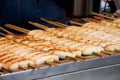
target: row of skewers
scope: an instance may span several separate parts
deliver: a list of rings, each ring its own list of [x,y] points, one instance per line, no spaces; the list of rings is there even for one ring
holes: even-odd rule
[[[99,19],[100,21],[99,22],[103,24],[103,25],[115,27],[120,28],[120,19],[118,18],[110,17],[105,15],[99,14],[93,12],[92,14],[97,16],[94,16],[95,19]],[[92,19],[91,19],[91,20],[95,21]],[[96,22],[97,22],[97,21],[96,20]]]
[[[94,22],[90,22],[83,25],[81,26],[83,27],[75,26],[68,26],[68,25],[57,22],[49,21],[45,19],[41,18],[44,21],[50,24],[52,24],[57,26],[60,28],[48,28],[48,27],[35,22],[29,21],[29,23],[37,27],[44,29],[45,30],[36,29],[38,30],[30,30],[24,29],[14,25],[10,24],[5,24],[6,27],[25,33],[27,35],[16,35],[13,33],[1,27],[0,29],[10,34],[6,35],[2,33],[0,33],[3,37],[0,38],[0,69],[4,68],[5,70],[12,71],[17,71],[20,69],[27,69],[28,67],[37,68],[36,66],[38,66],[42,64],[54,65],[55,67],[59,62],[60,64],[60,59],[71,59],[75,61],[84,61],[87,57],[85,56],[89,56],[94,55],[98,57],[101,57],[114,55],[115,52],[119,52],[120,50],[120,40],[119,36],[120,36],[119,32],[119,28],[111,26],[111,28],[107,27],[109,26],[104,26],[103,24],[99,24]],[[113,32],[110,30],[114,30]],[[117,30],[117,34],[116,32]]]

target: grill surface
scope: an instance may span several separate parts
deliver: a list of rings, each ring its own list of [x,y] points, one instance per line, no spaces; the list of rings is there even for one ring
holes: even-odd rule
[[[88,74],[87,75],[89,76],[96,73],[97,74],[102,75],[107,74],[105,75],[110,74],[109,72],[113,71],[111,70],[119,69],[120,65],[119,66],[120,59],[120,55],[118,54],[119,55],[109,56],[111,57],[98,58],[88,59],[87,61],[83,62],[75,62],[71,61],[64,63],[60,64],[59,67],[54,67],[50,66],[52,67],[47,66],[40,69],[34,69],[36,70],[30,69],[25,71],[21,71],[12,73],[5,74],[0,76],[0,80],[29,80],[33,79],[38,80],[36,79],[40,80],[44,80],[42,79],[48,80],[74,80],[72,79],[78,80],[79,77],[80,79],[79,75],[79,74],[83,74],[85,74],[84,72],[85,70]],[[104,70],[108,70],[109,71],[106,73],[104,72]],[[120,79],[119,74],[113,77],[119,77]],[[71,74],[73,77],[70,79],[69,78]],[[89,80],[87,79],[85,79],[87,76],[84,79],[82,76],[81,79]],[[107,76],[105,80],[108,80],[109,76],[108,77]],[[88,79],[90,80],[95,79],[91,77],[91,79],[90,78]],[[78,77],[77,79],[77,76],[73,75],[78,75]],[[112,74],[114,74],[114,70],[113,72]],[[119,72],[120,74],[120,71],[118,71]],[[95,77],[94,74],[93,76]],[[113,80],[112,78],[111,80]],[[115,66],[116,65],[118,66]],[[78,74],[77,73],[78,73],[80,73]]]

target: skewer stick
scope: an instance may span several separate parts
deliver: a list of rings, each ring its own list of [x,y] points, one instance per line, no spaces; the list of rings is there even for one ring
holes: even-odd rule
[[[111,56],[112,55],[114,55],[112,53],[105,51],[101,52],[103,53]]]
[[[115,20],[113,18],[100,14],[93,12],[92,13],[92,14],[100,17],[106,18],[111,20]]]
[[[41,24],[35,22],[29,21],[28,22],[28,23],[35,26],[39,28],[41,28],[45,30],[49,27],[47,27]]]
[[[100,20],[104,20],[104,18],[97,16],[93,16],[94,19]]]
[[[47,62],[44,63],[50,66],[58,67],[58,64],[57,63],[53,63],[45,61]]]
[[[60,61],[59,61],[55,61],[53,62],[60,63]]]
[[[57,24],[65,27],[68,27],[68,25],[58,22],[54,22]]]
[[[84,18],[84,20],[86,20],[90,22],[96,22],[88,18]]]
[[[28,33],[29,31],[29,30],[22,28],[19,27],[11,24],[5,24],[6,27],[11,29],[25,33]]]
[[[37,67],[31,64],[28,64],[28,66],[32,67],[34,69],[38,68]]]
[[[86,18],[86,19],[91,21],[99,23],[98,22],[100,21],[90,18]]]
[[[78,23],[80,22],[70,21],[70,23],[81,26],[84,24]]]
[[[90,22],[92,21],[85,18],[82,18],[82,20],[89,22]]]
[[[6,34],[0,32],[0,35],[4,36],[6,38],[11,40],[12,39],[6,36]],[[5,29],[5,28],[2,28],[2,29],[4,29],[5,32],[7,32],[8,34],[11,34],[14,35],[15,34]],[[0,28],[1,29],[1,28]]]
[[[112,20],[105,19],[101,17],[96,16],[92,17],[101,21],[103,20],[106,21],[110,21]]]
[[[76,58],[78,61],[85,62],[85,60],[86,59]]]
[[[3,28],[6,33],[10,34],[15,35],[15,34],[11,32],[4,28]],[[6,34],[2,33],[0,33],[1,35],[9,39],[11,39],[7,37]]]
[[[62,28],[66,28],[63,26],[59,25],[52,21],[47,20],[43,18],[40,18],[41,20],[45,22],[56,26]]]
[[[9,31],[1,27],[0,28],[0,29],[8,33],[9,34],[14,34]]]
[[[39,69],[40,67],[30,64],[27,64],[34,69]]]
[[[5,36],[6,36],[6,35],[0,32],[0,35]]]
[[[19,69],[26,70],[28,69],[21,66],[19,66]]]
[[[77,56],[77,57],[85,60],[86,59],[88,58],[81,56]]]
[[[70,59],[76,62],[77,60],[78,62],[78,59],[68,56],[65,57],[69,59]]]
[[[95,52],[92,53],[95,55],[101,57],[103,57],[103,55]]]

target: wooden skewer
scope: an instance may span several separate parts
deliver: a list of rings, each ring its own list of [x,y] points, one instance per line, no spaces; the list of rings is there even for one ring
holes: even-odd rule
[[[0,28],[0,29],[8,33],[9,34],[13,34],[11,32],[1,27]]]
[[[53,62],[60,63],[60,61],[59,61],[55,61]]]
[[[114,55],[112,53],[105,51],[101,52],[103,53],[111,56],[112,55]]]
[[[34,69],[40,69],[40,67],[38,66],[30,65],[28,65]]]
[[[103,21],[111,22],[111,20],[105,19],[104,18],[100,19],[102,17],[94,16],[94,19],[96,19],[100,21],[104,20]]]
[[[64,27],[64,28],[69,26],[67,25],[59,22],[55,22],[55,23]]]
[[[86,19],[94,22],[98,22],[96,23],[100,22],[100,21],[90,18],[86,18]]]
[[[38,67],[30,64],[27,64],[34,69],[40,69]]]
[[[0,35],[4,36],[6,35],[0,32]]]
[[[106,21],[110,21],[112,20],[105,19],[101,17],[95,16],[92,17],[101,21],[103,20]]]
[[[41,24],[35,22],[29,21],[28,23],[35,26],[39,28],[41,28],[45,30],[49,27],[47,27]]]
[[[88,58],[81,56],[77,56],[77,57],[85,60],[86,59]]]
[[[3,28],[6,33],[10,34],[15,35],[15,34],[7,30],[8,29]],[[0,34],[1,35],[7,38],[7,39],[11,39],[6,36],[6,34],[2,33],[1,33]]]
[[[88,18],[84,18],[82,19],[88,22],[94,22],[99,23],[101,21],[95,20],[97,19]]]
[[[27,33],[31,30],[29,30],[22,28],[19,27],[11,24],[5,24],[6,27],[11,29],[25,33]]]
[[[7,32],[9,34],[15,35],[15,34],[11,32],[4,28],[3,28],[5,32]],[[6,34],[0,32],[0,35],[4,36],[6,38],[12,40],[6,36]]]
[[[113,18],[100,14],[93,12],[92,13],[92,14],[100,17],[106,18],[111,20],[115,20]]]
[[[11,38],[7,37],[6,34],[0,32],[0,35],[4,36],[6,38],[11,40]],[[8,32],[6,33],[10,34],[14,35],[15,34],[3,28],[5,32]]]
[[[64,28],[69,26],[68,25],[58,22],[54,21],[50,21],[46,19],[42,18],[39,18],[42,20],[46,22],[50,22],[53,23],[54,26],[54,24],[62,27]]]
[[[44,63],[50,66],[53,66],[58,67],[58,64],[56,63],[46,62]]]
[[[19,66],[19,69],[26,70],[28,69],[21,66]]]
[[[77,61],[85,62],[85,59],[83,59],[76,57]]]
[[[101,57],[103,57],[103,55],[95,52],[92,53],[95,55]]]
[[[59,25],[52,21],[47,20],[43,18],[40,18],[41,20],[46,22],[47,23],[54,25],[61,28],[64,28],[64,26]]]
[[[90,22],[92,21],[85,18],[82,18],[82,20],[89,22]]]
[[[70,59],[76,62],[77,60],[78,62],[78,59],[68,56],[65,57],[69,59]]]
[[[70,21],[70,23],[81,26],[84,24],[78,23],[80,22]]]
[[[93,16],[94,19],[100,20],[104,20],[104,18],[97,16]]]

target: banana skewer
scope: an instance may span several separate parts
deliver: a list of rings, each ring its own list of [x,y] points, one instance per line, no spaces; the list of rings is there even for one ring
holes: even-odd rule
[[[47,32],[40,30],[33,30],[29,32],[28,35],[31,35],[35,38],[46,40],[48,40],[56,44],[63,45],[70,48],[74,49],[78,49],[79,50],[79,54],[82,50],[82,54],[85,55],[91,55],[93,52],[100,53],[103,51],[103,48],[95,46],[87,45],[88,44],[84,45],[82,43],[82,45],[76,42],[74,42],[70,40],[63,38],[58,38],[54,36],[51,35],[53,34],[48,34]],[[64,40],[64,42],[60,43],[62,42],[59,43],[57,42],[62,41]],[[37,35],[33,35],[37,33],[38,33]],[[13,28],[12,26],[11,28]],[[44,34],[44,38],[43,36]]]
[[[94,20],[95,19],[100,21],[105,19],[104,18],[97,16],[93,16]]]
[[[95,13],[93,12],[92,14],[97,16],[109,19],[111,20],[104,20],[106,19],[103,20],[102,18],[101,23],[107,26],[110,25],[108,26],[113,26],[117,28],[120,28],[120,19],[118,18],[114,18],[101,14]],[[106,13],[104,14],[109,14],[107,13]]]
[[[0,41],[2,41],[0,44],[1,48],[0,46],[1,49],[0,50],[3,51],[9,50],[11,52],[19,56],[32,61],[35,63],[30,67],[34,67],[35,64],[36,66],[44,63],[49,61],[50,62],[59,61],[59,60],[58,56],[52,54],[46,53],[42,53],[39,51],[37,51],[31,48],[28,48],[28,47],[21,44],[18,44],[13,41],[3,38],[3,40],[1,39]],[[6,46],[1,46],[4,45]]]
[[[4,65],[2,67],[7,70],[10,71],[18,71],[20,69],[27,70],[25,69],[29,67],[27,66],[34,65],[30,63],[33,63],[29,60],[28,60],[21,58],[13,53],[12,53],[8,51],[3,51],[5,52],[0,52],[0,62]]]
[[[19,42],[30,47],[29,47],[37,49],[37,50],[42,50],[49,53],[52,53],[55,54],[61,58],[65,58],[67,55],[68,57],[72,57],[74,55],[73,53],[77,50],[71,50],[68,48],[63,46],[63,47],[52,43],[48,41],[45,42],[44,41],[37,40],[35,41],[31,39],[30,41],[28,37],[25,36],[21,36],[21,41],[20,41],[20,36],[18,36],[18,38],[16,37],[14,38],[15,39],[15,41]],[[10,36],[8,35],[7,37]],[[24,39],[22,39],[24,37]],[[63,54],[65,55],[63,56]],[[22,41],[22,40],[24,40]],[[25,39],[26,38],[26,39]],[[71,56],[70,55],[71,55]]]
[[[100,30],[100,31],[102,30],[105,31],[106,33],[114,34],[114,35],[120,36],[120,29],[116,28],[114,26],[104,26],[105,25],[97,24],[97,23],[95,24],[94,22],[89,22],[89,23],[87,23],[85,25],[87,25],[86,27],[88,27],[89,28],[90,27],[91,29],[94,29],[97,30],[97,31]],[[90,20],[87,19],[84,19],[90,21]],[[71,25],[70,27],[72,27]],[[79,24],[77,23],[79,25]],[[37,24],[36,24],[38,26]],[[84,25],[83,26],[84,27]],[[81,25],[81,24],[80,24]],[[87,24],[88,24],[88,25]],[[74,26],[73,27],[74,27]],[[110,27],[110,28],[109,28]]]
[[[83,20],[84,20],[89,22],[85,24],[80,27],[85,27],[99,31],[101,31],[101,30],[107,33],[112,34],[119,36],[120,36],[120,29],[115,27],[114,28],[115,24],[114,23],[112,27],[111,25],[112,23],[111,22],[106,24],[106,21],[104,20],[100,21],[103,23],[101,24],[93,22],[90,20],[84,18]],[[71,24],[75,24],[77,23],[73,23]],[[78,26],[80,26],[79,24]],[[104,24],[106,25],[103,25]]]
[[[105,18],[112,20],[115,20],[111,17],[100,14],[93,12],[91,13],[94,15],[99,16]]]
[[[21,43],[28,46],[32,48],[34,48],[38,50],[42,50],[46,52],[54,54],[60,57],[61,58],[70,57],[68,58],[72,59],[76,61],[78,59],[73,59],[75,56],[76,54],[78,57],[82,55],[81,54],[80,52],[79,54],[75,52],[78,50],[74,49],[75,50],[71,49],[70,49],[66,47],[57,45],[52,43],[48,41],[43,42],[45,41],[36,40],[29,36],[20,36],[10,35],[5,36],[10,39],[12,39],[17,42],[20,43]],[[48,46],[49,45],[51,46]]]
[[[89,43],[97,45],[98,47],[101,43],[101,45],[104,43],[103,40],[94,39],[93,37],[88,37],[90,36],[83,34],[85,35],[75,35],[73,34],[75,33],[71,34],[71,30],[67,30],[67,32],[64,28],[64,30],[61,30],[53,28],[47,28],[45,29],[44,27],[45,30],[51,33],[54,33],[52,34],[59,36],[57,37],[62,37],[73,40],[78,42],[85,43]],[[39,27],[44,25],[41,25],[37,23],[37,26],[35,22],[35,25],[34,22],[31,22],[31,24],[32,24]],[[104,47],[111,44],[112,45],[111,43],[107,43],[105,46],[101,46]],[[109,56],[111,54],[110,52]],[[70,37],[73,36],[72,38]],[[74,32],[76,32],[75,30]],[[107,52],[106,54],[108,54]],[[69,27],[68,26],[68,28],[69,28]],[[71,28],[72,30],[72,27]],[[76,29],[77,29],[77,28],[76,27]],[[60,36],[60,34],[61,34],[61,35]],[[64,35],[65,35],[65,36],[64,37]],[[106,42],[107,42],[107,41],[106,40]],[[96,43],[97,43],[98,44],[96,44]]]

